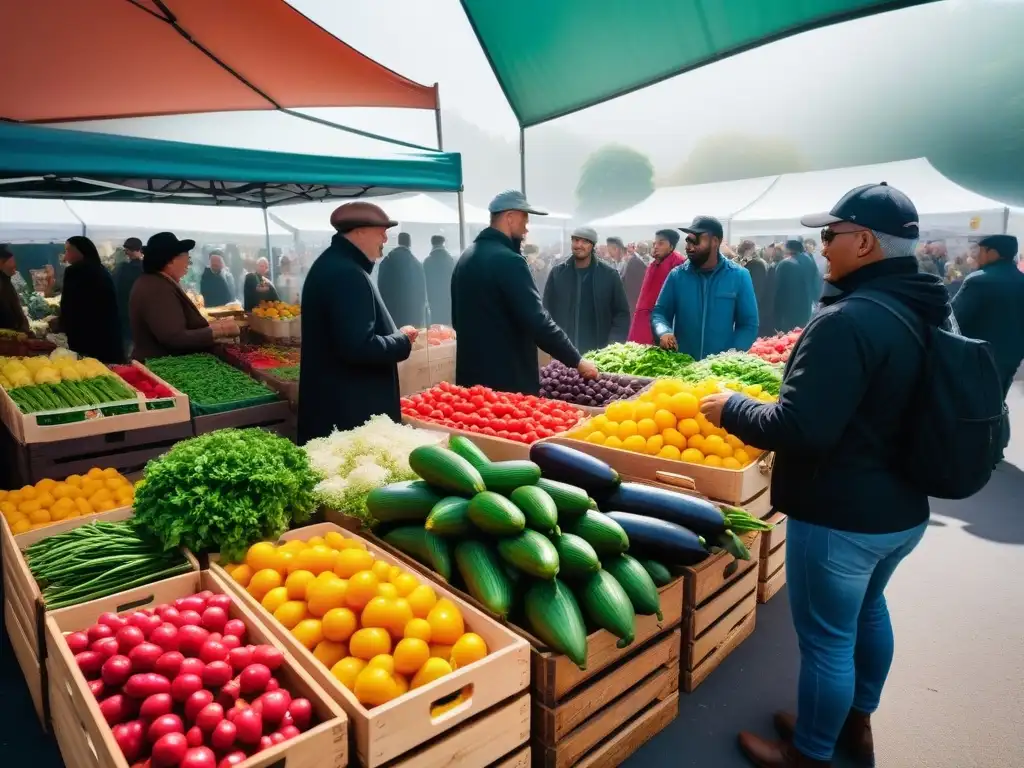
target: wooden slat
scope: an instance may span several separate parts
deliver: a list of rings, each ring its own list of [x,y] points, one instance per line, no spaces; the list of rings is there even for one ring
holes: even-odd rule
[[[685,610],[691,612],[695,610],[728,585],[736,581],[752,569],[757,570],[760,554],[759,533],[753,532],[741,537],[750,552],[750,560],[745,561],[737,560],[731,555],[724,551],[710,557],[697,565],[682,569],[686,583]]]
[[[677,717],[679,694],[675,693],[655,704],[635,719],[627,724],[612,738],[584,758],[575,768],[616,768],[644,744],[664,729]]]
[[[699,640],[707,630],[729,612],[745,597],[756,590],[759,574],[757,569],[747,569],[744,575],[694,611],[687,619],[688,639],[692,642]]]
[[[757,595],[758,603],[766,603],[780,591],[786,584],[786,569],[784,564],[775,574],[771,575],[767,581],[759,581],[758,586]]]
[[[708,637],[709,640],[719,641],[711,654],[706,656],[695,668],[684,670],[682,677],[682,686],[684,691],[689,693],[696,689],[741,643],[753,633],[756,619],[756,593],[751,593],[750,598],[743,606],[737,606],[737,613],[742,609],[749,608],[749,612],[740,616],[737,623],[733,623],[733,615],[728,616],[723,619],[721,638],[716,630],[714,637]],[[732,627],[726,633],[725,627]]]
[[[785,542],[787,533],[787,529],[788,517],[781,512],[776,511],[765,521],[776,526],[771,530],[762,533],[762,540],[761,545],[762,557],[767,557],[767,555],[775,550]]]

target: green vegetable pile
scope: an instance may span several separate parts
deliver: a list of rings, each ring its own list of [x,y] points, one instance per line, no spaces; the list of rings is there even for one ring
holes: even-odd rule
[[[689,366],[683,374],[683,378],[692,382],[699,382],[711,376],[747,385],[760,385],[763,390],[773,395],[779,394],[782,377],[782,366],[770,363],[754,355],[738,352],[728,352],[717,355],[710,356]]]
[[[264,397],[274,394],[272,390],[210,354],[200,353],[191,355],[164,357],[147,360],[146,366],[159,377],[187,395],[194,402],[200,405],[210,406]]]
[[[293,524],[306,522],[315,508],[313,489],[320,478],[312,469],[305,451],[284,438],[258,428],[220,430],[174,444],[169,452],[147,463],[143,480],[135,487],[135,519],[161,541],[165,551],[185,546],[194,552],[220,552],[231,562],[240,562],[250,544],[263,540],[274,540]]]
[[[299,379],[300,371],[300,365],[295,365],[293,366],[286,366],[272,369],[271,375],[276,378],[287,381],[296,381]]]
[[[693,359],[688,355],[668,351],[659,347],[643,345],[632,342],[611,344],[599,350],[587,352],[585,357],[593,362],[603,372],[655,378],[660,377],[680,377],[689,365],[693,365]]]
[[[112,376],[99,376],[78,381],[66,380],[56,384],[46,383],[8,389],[8,393],[22,412],[27,414],[46,411],[93,406],[116,402],[137,400],[138,396],[136,392],[125,385],[119,378]]]

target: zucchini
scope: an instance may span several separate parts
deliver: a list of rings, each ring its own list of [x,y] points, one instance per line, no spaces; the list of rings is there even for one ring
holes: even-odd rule
[[[504,564],[492,547],[483,542],[468,540],[457,544],[455,548],[455,559],[456,565],[469,593],[490,611],[503,619],[507,618],[514,599],[513,583],[505,572]]]
[[[710,554],[702,544],[699,536],[687,529],[673,523],[624,512],[609,512],[607,517],[618,524],[627,533],[634,548],[648,556],[656,557],[660,561],[674,565],[694,565],[706,559]]]
[[[648,559],[639,559],[639,561],[657,587],[665,586],[673,580],[673,576],[666,566],[656,560]]]
[[[601,501],[600,507],[604,512],[619,511],[674,523],[710,540],[724,533],[728,528],[726,517],[717,506],[703,499],[643,484],[628,482],[620,485],[616,491]]]
[[[451,556],[446,541],[420,526],[413,525],[395,528],[383,536],[384,541],[395,548],[436,572],[446,581],[450,581],[452,575]]]
[[[601,563],[597,554],[589,543],[580,537],[573,534],[565,533],[554,538],[553,542],[559,558],[559,571],[564,578],[584,578],[601,569]]]
[[[448,449],[465,459],[473,466],[479,468],[488,464],[490,461],[484,452],[471,440],[465,436],[457,435],[452,435],[448,441]]]
[[[586,617],[595,624],[620,638],[617,647],[623,648],[631,644],[635,637],[635,613],[629,597],[617,580],[608,571],[600,570],[589,577],[575,592]]]
[[[571,590],[557,579],[535,582],[526,593],[524,601],[524,612],[530,631],[553,651],[564,654],[582,670],[586,670],[587,652],[587,633],[579,606]]]
[[[558,511],[560,521],[577,517],[590,509],[597,509],[597,503],[581,488],[542,477],[537,486],[549,494],[555,503]]]
[[[441,498],[429,484],[421,480],[414,480],[395,483],[372,489],[366,497],[366,508],[377,522],[414,521],[424,521]]]
[[[477,467],[488,490],[507,495],[521,486],[534,486],[541,477],[541,470],[533,461],[520,460],[496,462]]]
[[[469,501],[461,497],[453,497],[442,498],[434,505],[426,519],[424,526],[426,530],[430,531],[440,536],[463,536],[472,532],[473,528],[468,516]]]
[[[557,508],[550,495],[540,488],[530,485],[517,488],[510,493],[509,498],[524,514],[527,527],[543,533],[549,533],[557,528],[558,520],[558,513]]]
[[[566,523],[562,526],[564,531],[581,537],[591,545],[599,557],[603,557],[625,553],[629,548],[630,543],[629,538],[621,526],[607,515],[593,511],[588,511],[577,519]]]
[[[636,614],[641,615],[656,615],[660,622],[663,618],[657,586],[641,563],[629,555],[624,554],[600,561],[602,567],[615,578],[628,596]]]
[[[469,520],[480,530],[486,533],[498,536],[513,536],[522,532],[526,526],[526,518],[523,512],[507,498],[491,491],[485,491],[475,495],[469,503],[467,512]]]
[[[621,481],[619,474],[606,463],[594,457],[570,447],[543,441],[534,443],[530,449],[530,459],[541,467],[544,477],[578,486],[594,496],[604,496],[614,491],[619,485]]]
[[[468,461],[454,452],[436,445],[425,445],[413,449],[409,456],[409,465],[419,477],[436,487],[457,495],[470,496],[485,490],[485,486],[478,470]]]
[[[547,580],[555,578],[559,571],[559,557],[555,546],[543,535],[531,530],[525,530],[517,537],[500,539],[497,546],[500,556],[507,562],[528,575]]]

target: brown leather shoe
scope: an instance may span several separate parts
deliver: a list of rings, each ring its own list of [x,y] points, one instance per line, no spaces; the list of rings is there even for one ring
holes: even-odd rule
[[[797,717],[795,715],[785,711],[778,711],[773,716],[773,723],[777,734],[784,741],[791,742],[794,737]]]
[[[873,768],[875,764],[870,716],[851,709],[838,740],[837,747],[855,760],[858,765]],[[778,736],[786,742],[791,742],[795,733],[796,716],[788,712],[780,711],[774,714],[773,723]]]
[[[751,763],[759,768],[831,768],[831,761],[820,761],[806,757],[786,741],[770,741],[748,732],[741,732],[738,737],[739,745],[741,750]]]

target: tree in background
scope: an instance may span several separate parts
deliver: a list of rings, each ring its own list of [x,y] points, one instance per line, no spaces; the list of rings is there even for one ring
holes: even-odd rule
[[[735,133],[725,133],[706,136],[697,141],[686,160],[662,181],[665,186],[677,186],[791,173],[807,170],[807,164],[796,144],[786,138]]]
[[[608,144],[594,151],[584,163],[576,188],[577,214],[582,219],[596,218],[628,208],[649,196],[654,191],[654,168],[648,157],[641,152],[620,144]]]

